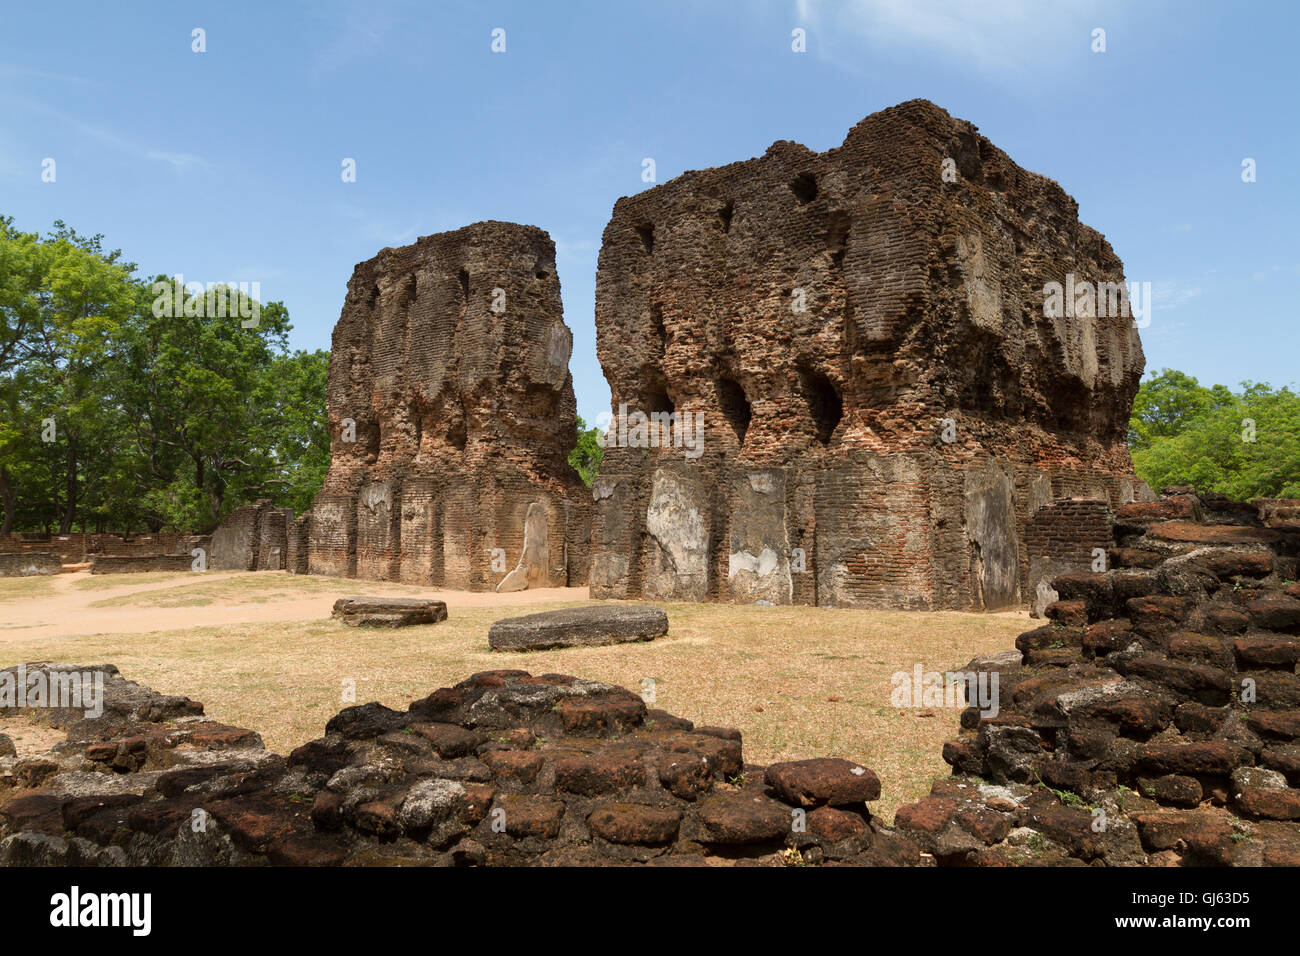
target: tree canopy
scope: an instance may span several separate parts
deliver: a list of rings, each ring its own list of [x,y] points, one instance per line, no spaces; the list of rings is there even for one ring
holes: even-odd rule
[[[1154,490],[1173,484],[1188,484],[1203,492],[1214,492],[1242,501],[1255,497],[1300,497],[1300,395],[1286,387],[1275,389],[1265,383],[1244,382],[1236,393],[1220,384],[1207,388],[1185,373],[1164,368],[1140,385],[1130,423],[1129,440],[1136,473]]]
[[[0,504],[4,505],[0,531],[210,530],[232,509],[261,496],[300,512],[309,506],[329,461],[325,400],[328,351],[288,351],[289,314],[282,302],[256,303],[243,289],[223,286],[177,291],[168,277],[143,282],[118,250],[104,251],[101,236],[83,237],[60,221],[46,237],[14,229],[12,218],[0,217]]]

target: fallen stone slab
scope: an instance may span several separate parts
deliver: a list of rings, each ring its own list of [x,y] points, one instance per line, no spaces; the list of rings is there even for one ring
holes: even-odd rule
[[[599,646],[620,643],[652,640],[668,633],[667,613],[661,608],[646,606],[594,606],[578,608],[569,608],[505,619],[493,623],[489,632],[489,643],[492,650],[505,651],[527,651],[579,646]]]
[[[435,600],[414,598],[353,596],[338,599],[334,605],[332,615],[350,626],[391,627],[437,623],[448,618],[446,602]]]

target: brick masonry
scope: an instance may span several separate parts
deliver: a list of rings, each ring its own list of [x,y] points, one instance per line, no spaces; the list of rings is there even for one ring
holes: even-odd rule
[[[819,154],[792,142],[776,142],[759,158],[694,172],[618,201],[604,234],[597,276],[597,350],[613,396],[613,412],[702,416],[703,449],[696,458],[658,431],[659,448],[618,444],[616,426],[596,485],[591,586],[594,597],[789,603],[878,607],[989,609],[1028,604],[1036,591],[1027,534],[1036,511],[1060,499],[1088,496],[1116,508],[1146,493],[1132,472],[1124,435],[1144,362],[1133,319],[1087,313],[1057,320],[1043,316],[1045,282],[1124,282],[1123,265],[1100,234],[1078,222],[1076,204],[1055,182],[1017,166],[969,124],[922,100],[867,116],[838,148]],[[953,162],[955,182],[942,179],[945,159]],[[1072,555],[1083,539],[1062,544]]]
[[[587,575],[592,497],[566,459],[576,440],[576,407],[568,365],[573,337],[563,321],[553,241],[539,228],[502,222],[484,222],[384,251],[356,267],[333,339],[328,392],[332,464],[307,522],[294,527],[286,547],[290,571],[305,568],[312,573],[477,590],[585,584]]]

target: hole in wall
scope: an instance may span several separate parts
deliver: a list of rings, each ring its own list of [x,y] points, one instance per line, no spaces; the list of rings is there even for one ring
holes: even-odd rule
[[[662,305],[656,302],[651,305],[650,312],[650,317],[652,333],[656,340],[661,351],[666,347],[667,335],[664,323]]]
[[[733,201],[725,204],[719,212],[719,216],[724,233],[729,233],[733,218],[735,205]]]
[[[448,443],[458,450],[464,451],[467,443],[467,428],[468,412],[462,404],[460,416],[451,423],[447,436]]]
[[[732,379],[724,378],[717,381],[717,390],[721,412],[737,437],[738,444],[743,445],[745,435],[752,419],[752,407],[741,385]]]
[[[647,254],[653,254],[655,237],[653,225],[647,223],[635,226],[635,230],[643,245]]]
[[[840,209],[830,213],[828,220],[827,245],[833,264],[837,268],[842,268],[846,249],[851,220],[848,214]]]
[[[811,202],[817,198],[818,190],[816,179],[811,173],[800,173],[788,186],[799,201],[805,204]]]
[[[459,271],[459,279],[462,297],[465,303],[468,304],[469,294],[469,275],[467,270],[463,269]]]
[[[817,370],[800,370],[799,378],[819,442],[824,445],[828,444],[843,415],[842,400],[838,391],[826,375]]]
[[[648,385],[642,393],[641,400],[641,411],[648,415],[657,412],[675,413],[675,406],[664,384],[660,382]]]

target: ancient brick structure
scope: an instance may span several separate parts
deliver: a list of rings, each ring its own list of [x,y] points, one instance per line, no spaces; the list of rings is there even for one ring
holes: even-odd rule
[[[1049,582],[1059,574],[1073,571],[1104,570],[1113,540],[1110,508],[1104,500],[1075,498],[1060,500],[1037,509],[1030,517],[1026,527],[1025,544],[1029,560],[1029,581],[1032,591],[1027,595],[1035,616],[1041,616],[1046,607],[1059,597]]]
[[[11,552],[0,552],[0,577],[38,575],[59,573],[62,565],[56,556],[47,551],[30,550]]]
[[[68,730],[67,740],[46,753],[19,753],[0,735],[0,865],[609,865],[630,864],[685,865],[747,861],[770,865],[839,861],[863,866],[919,863],[919,850],[871,814],[867,804],[880,796],[880,779],[870,770],[844,759],[822,758],[758,767],[744,763],[739,731],[705,726],[653,709],[626,689],[558,674],[533,677],[518,669],[479,673],[397,711],[373,703],[346,708],[327,723],[325,736],[295,749],[286,759],[265,751],[257,733],[204,719],[202,705],[183,697],[166,697],[125,680],[105,665],[105,715],[92,719],[70,710],[38,710],[34,715]],[[28,666],[30,670],[83,671],[66,665]]]
[[[356,267],[333,339],[328,395],[332,462],[305,529],[309,572],[468,589],[513,589],[586,583],[591,495],[566,460],[576,441],[575,404],[568,364],[573,338],[563,321],[553,242],[540,228],[485,221],[381,253]]]
[[[22,533],[0,536],[0,554],[15,554],[32,551],[51,552],[64,564],[79,564],[90,560],[96,555],[141,555],[172,554],[186,551],[191,536],[174,533],[123,535],[108,533],[75,533],[48,535],[37,533]]]
[[[1103,237],[1077,220],[1077,205],[1055,182],[1020,168],[971,126],[922,100],[867,116],[838,147],[819,154],[792,142],[776,142],[759,158],[685,175],[617,203],[603,238],[597,280],[597,351],[611,388],[615,418],[597,483],[591,582],[593,596],[919,608],[996,608],[1024,604],[1037,593],[1025,531],[1039,509],[1060,499],[1089,496],[1116,508],[1142,494],[1125,447],[1127,420],[1144,362],[1126,294],[1122,264]],[[1113,283],[1100,299],[1072,295],[1068,315],[1045,316],[1045,286],[1052,281],[1077,291],[1087,283]],[[637,416],[674,415],[646,426]]]
[[[273,506],[269,499],[260,499],[252,504],[241,507],[230,513],[213,533],[209,544],[208,567],[212,570],[281,570],[287,567],[288,538],[287,530],[293,519],[292,510]]]

